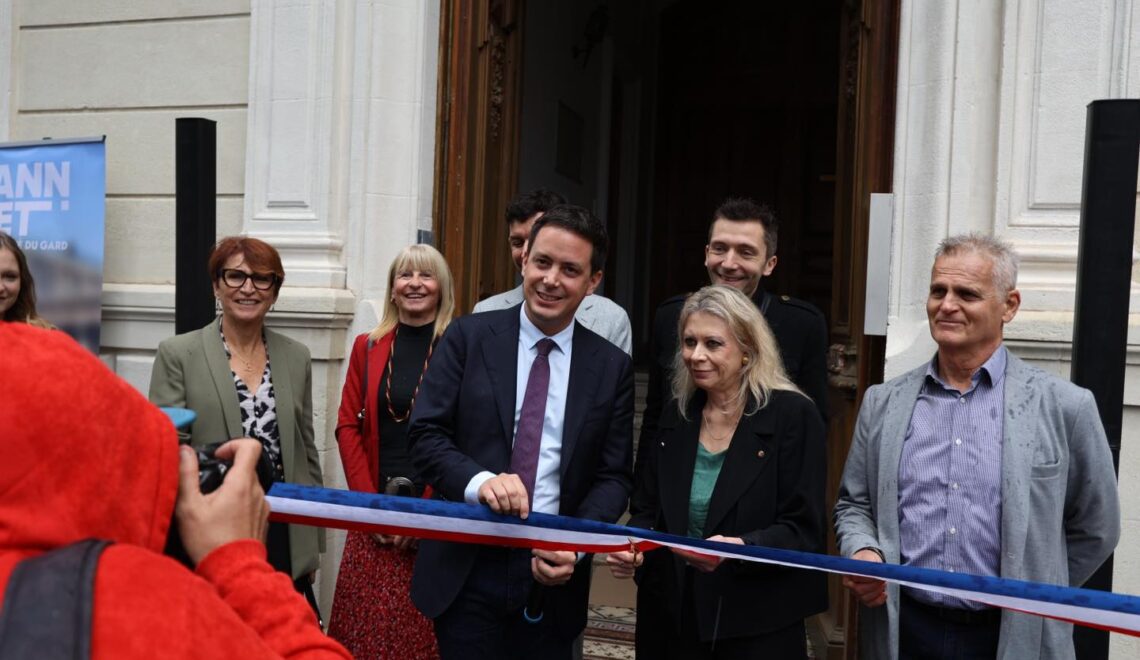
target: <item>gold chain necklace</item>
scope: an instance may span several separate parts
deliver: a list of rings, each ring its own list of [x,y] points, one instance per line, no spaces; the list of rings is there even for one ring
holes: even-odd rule
[[[246,372],[251,372],[255,371],[254,362],[257,358],[258,349],[264,347],[264,338],[262,335],[257,343],[255,343],[250,353],[249,359],[239,350],[236,345],[232,345],[226,340],[226,346],[231,357],[236,356],[243,366]]]
[[[712,433],[713,421],[706,411],[702,411],[702,415],[703,425],[702,429],[713,442],[719,444],[731,438],[735,431],[739,421],[743,409],[741,408],[731,416],[731,423],[727,432],[723,435],[719,437]]]
[[[254,363],[253,361],[257,359],[258,346],[255,346],[251,352],[250,359],[241,354],[242,353],[235,348],[230,352],[238,357],[247,372],[251,372],[255,370]]]
[[[417,384],[413,391],[407,411],[401,415],[396,412],[391,401],[391,395],[393,364],[393,357],[395,352],[399,329],[398,323],[393,336],[392,344],[389,350],[385,391],[385,400],[389,414],[394,422],[399,424],[408,420],[412,411],[416,397],[421,384],[434,348],[434,340],[430,342]]]

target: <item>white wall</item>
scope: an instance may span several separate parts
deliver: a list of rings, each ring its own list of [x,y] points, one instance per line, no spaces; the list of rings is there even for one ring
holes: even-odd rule
[[[180,116],[202,116],[219,122],[218,204],[219,230],[231,233],[240,227],[245,141],[246,70],[249,22],[248,2],[142,3],[127,15],[118,3],[75,3],[64,0],[23,0],[16,2],[12,101],[9,140],[107,135],[107,228],[105,281],[111,285],[124,282],[160,284],[173,283],[173,267],[174,119]]]
[[[894,180],[895,203],[886,374],[890,378],[930,358],[935,348],[927,330],[924,305],[932,256],[938,241],[948,235],[972,230],[992,231],[1013,242],[1023,259],[1019,282],[1023,297],[1022,310],[1006,332],[1013,351],[1067,379],[1074,296],[1086,105],[1096,99],[1140,96],[1140,13],[1126,0],[958,0],[950,2],[904,0],[901,19]],[[1140,594],[1140,498],[1136,497],[1140,472],[1140,340],[1133,331],[1130,336],[1120,474],[1124,535],[1117,553],[1114,590]],[[1135,639],[1113,636],[1113,657],[1139,657],[1140,646]],[[1140,283],[1132,282],[1132,306],[1136,312]]]
[[[0,83],[7,75],[10,93],[8,105],[0,104],[0,129],[8,128],[0,137],[11,140],[106,135],[107,172],[106,245],[104,276],[104,358],[140,389],[147,387],[151,352],[160,339],[172,333],[174,214],[174,130],[176,117],[203,117],[217,121],[218,149],[218,235],[237,233],[242,225],[246,125],[249,7],[248,0],[132,3],[102,2],[75,3],[64,0],[20,0],[2,4],[13,20],[10,59],[0,58]],[[168,308],[163,316],[144,313],[156,306]],[[131,324],[140,324],[150,331],[136,337]]]

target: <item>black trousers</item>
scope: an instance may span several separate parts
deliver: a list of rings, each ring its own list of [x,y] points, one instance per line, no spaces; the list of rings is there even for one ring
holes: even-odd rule
[[[545,616],[537,624],[524,620],[523,613],[534,582],[530,566],[531,552],[527,550],[487,547],[481,549],[467,581],[450,607],[433,622],[442,660],[484,659],[488,660],[515,659],[569,660],[574,639],[557,636],[551,616]]]
[[[635,656],[639,660],[656,660],[664,658],[669,641],[666,635],[661,632],[673,628],[675,624],[665,604],[665,596],[655,580],[643,577],[637,589],[636,600]]]
[[[761,635],[721,639],[709,642],[702,642],[696,637],[694,623],[692,631],[685,631],[685,622],[682,623],[681,635],[671,639],[663,657],[669,660],[746,660],[761,659],[784,660],[803,660],[806,656],[806,635],[804,623],[801,621],[788,627]]]
[[[992,660],[997,654],[1000,626],[1000,610],[987,610],[980,612],[968,612],[964,610],[948,610],[921,603],[913,599],[904,592],[900,599],[899,638],[899,660]]]
[[[785,660],[802,660],[806,658],[806,631],[802,620],[780,629],[756,635],[701,641],[697,623],[696,605],[692,587],[694,568],[687,571],[680,623],[674,622],[665,608],[663,594],[654,594],[652,589],[643,600],[639,592],[636,649],[638,660],[741,660],[762,659]],[[649,608],[650,620],[643,620],[641,607],[644,603]]]

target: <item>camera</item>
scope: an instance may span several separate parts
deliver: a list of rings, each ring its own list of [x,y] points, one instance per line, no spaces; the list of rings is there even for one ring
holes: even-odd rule
[[[199,463],[198,478],[200,491],[205,494],[215,491],[222,485],[226,474],[232,467],[232,461],[217,458],[214,452],[226,442],[218,442],[195,449]],[[191,569],[195,568],[182,543],[176,520],[172,519],[163,553],[175,559]],[[257,477],[264,491],[268,492],[275,480],[275,469],[265,450],[260,452],[256,468]]]
[[[195,449],[199,465],[199,489],[204,494],[211,493],[221,486],[228,471],[232,466],[232,462],[216,458],[215,453],[225,442],[218,442]],[[264,491],[268,492],[275,480],[275,469],[266,452],[261,451],[256,467],[257,477]]]

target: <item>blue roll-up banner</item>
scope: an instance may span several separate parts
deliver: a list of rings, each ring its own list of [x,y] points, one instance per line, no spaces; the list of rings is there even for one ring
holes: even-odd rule
[[[99,349],[104,248],[105,194],[105,145],[103,137],[0,144],[0,230],[12,236],[24,251],[35,285],[37,310],[40,316],[69,334],[95,354]]]

